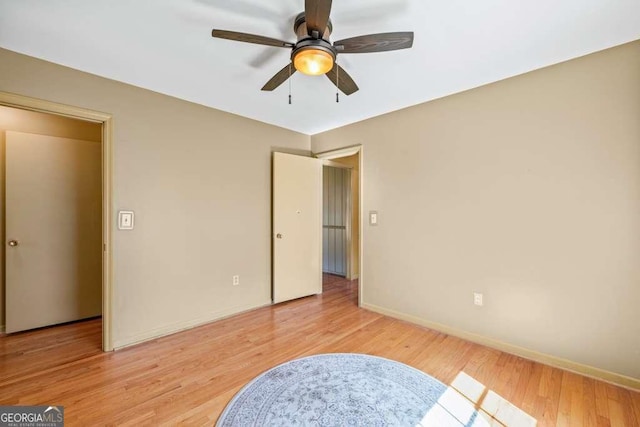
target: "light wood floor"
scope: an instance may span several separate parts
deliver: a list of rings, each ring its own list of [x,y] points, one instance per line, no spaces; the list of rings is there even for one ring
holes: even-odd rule
[[[66,425],[157,425],[161,424],[212,425],[226,404],[243,385],[265,370],[293,358],[320,353],[339,352],[367,353],[397,360],[415,367],[448,384],[463,371],[538,420],[538,425],[613,426],[640,426],[640,394],[514,356],[357,308],[357,285],[332,276],[326,276],[324,294],[257,310],[113,353],[100,353],[100,320],[94,320],[0,337],[0,405],[50,404],[64,405]]]

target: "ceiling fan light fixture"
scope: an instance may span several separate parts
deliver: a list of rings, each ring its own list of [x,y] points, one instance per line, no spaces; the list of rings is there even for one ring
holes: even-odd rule
[[[331,70],[334,66],[335,56],[325,50],[313,47],[311,48],[301,49],[294,53],[293,62],[296,70],[304,74],[313,76],[325,74]]]
[[[295,43],[276,39],[259,34],[254,34],[216,29],[212,30],[211,37],[249,43],[291,49],[290,61],[280,70],[262,87],[262,91],[272,91],[291,78],[292,74],[298,71],[304,74],[314,76],[323,74],[341,91],[347,95],[354,93],[360,89],[346,71],[337,64],[337,54],[346,54],[381,52],[412,48],[414,36],[413,32],[389,32],[363,35],[340,40],[332,43],[330,39],[333,31],[333,25],[330,17],[332,0],[305,0],[305,9],[295,17],[293,31],[297,38]]]

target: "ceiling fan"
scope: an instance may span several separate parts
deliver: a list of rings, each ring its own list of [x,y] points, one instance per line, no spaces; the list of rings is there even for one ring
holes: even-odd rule
[[[350,95],[360,89],[346,71],[336,63],[337,54],[356,53],[367,53],[389,51],[411,48],[413,43],[413,32],[396,32],[365,35],[341,40],[331,43],[330,38],[333,28],[330,18],[332,0],[305,0],[305,10],[295,17],[293,29],[297,37],[297,42],[293,43],[258,35],[216,29],[212,29],[212,37],[257,44],[291,49],[291,62],[274,75],[262,88],[263,91],[273,91],[297,71],[310,75],[320,75],[325,74],[345,95]]]

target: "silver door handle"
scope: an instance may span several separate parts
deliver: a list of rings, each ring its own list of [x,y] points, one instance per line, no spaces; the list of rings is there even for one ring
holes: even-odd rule
[[[9,246],[14,247],[18,246],[19,242],[16,240],[9,240],[8,243]]]
[[[276,234],[276,238],[278,239],[282,239],[282,237],[283,237],[281,233],[277,233],[279,234]]]

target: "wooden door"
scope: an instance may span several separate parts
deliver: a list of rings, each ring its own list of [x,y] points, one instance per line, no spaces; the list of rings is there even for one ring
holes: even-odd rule
[[[5,251],[6,273],[6,332],[14,332],[101,315],[102,245],[101,146],[99,142],[78,140],[8,131],[6,135],[6,246]]]
[[[274,152],[273,163],[273,301],[277,303],[322,292],[321,260],[322,256],[321,252],[322,172],[322,165],[319,159]]]

